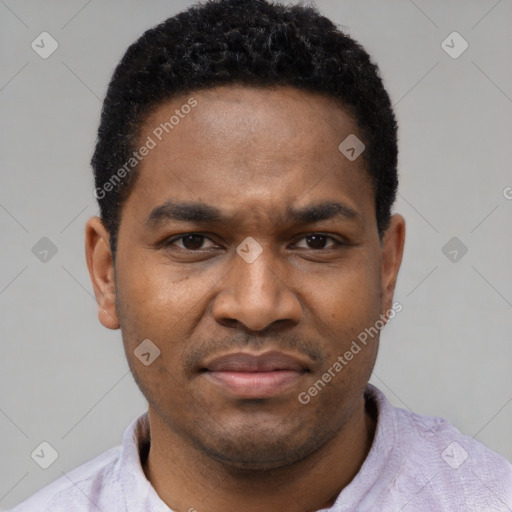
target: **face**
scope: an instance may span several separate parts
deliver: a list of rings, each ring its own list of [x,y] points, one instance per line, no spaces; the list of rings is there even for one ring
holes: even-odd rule
[[[360,135],[354,120],[330,99],[287,87],[273,90],[231,86],[196,92],[160,106],[145,121],[139,138],[140,146],[151,139],[156,143],[139,164],[137,180],[122,210],[114,274],[106,233],[97,218],[89,222],[87,234],[88,262],[100,307],[100,321],[110,329],[120,325],[127,358],[136,381],[149,402],[150,413],[171,431],[212,458],[237,467],[270,468],[290,464],[308,456],[349,425],[359,407],[376,358],[378,334],[348,361],[343,357],[359,334],[379,320],[381,314],[389,310],[402,250],[404,220],[396,215],[381,245],[378,235],[373,192],[362,155],[351,162],[337,147],[350,134]],[[178,109],[180,118],[167,133],[162,127]],[[134,353],[144,339],[152,342],[142,346],[146,365]],[[183,108],[192,97],[197,103],[192,109]],[[326,371],[332,377],[318,385]],[[335,366],[341,355],[346,364]],[[153,361],[156,346],[161,353]]]

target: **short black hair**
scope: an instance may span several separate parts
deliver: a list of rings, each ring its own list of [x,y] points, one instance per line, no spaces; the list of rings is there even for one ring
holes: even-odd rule
[[[135,182],[137,162],[133,158],[141,126],[149,114],[162,103],[197,90],[232,84],[260,87],[290,86],[332,98],[354,117],[365,145],[364,158],[374,189],[377,227],[381,238],[389,224],[398,185],[397,168],[397,125],[389,97],[383,85],[378,69],[362,46],[340,30],[314,7],[297,5],[288,6],[266,0],[211,0],[196,4],[147,31],[129,47],[114,72],[105,97],[95,149],[91,162],[95,178],[95,195],[99,204],[101,218],[111,238],[111,250],[115,253],[122,206]],[[126,172],[128,160],[132,162],[134,172]]]

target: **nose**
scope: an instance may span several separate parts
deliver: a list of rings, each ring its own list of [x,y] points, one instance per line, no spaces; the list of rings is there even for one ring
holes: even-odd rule
[[[295,324],[300,321],[302,310],[300,302],[286,281],[286,272],[278,271],[281,267],[267,249],[262,252],[257,259],[249,263],[235,253],[233,267],[223,280],[222,289],[216,296],[213,306],[213,316],[218,323],[230,326],[242,324],[247,330],[260,331],[275,323],[290,323]]]

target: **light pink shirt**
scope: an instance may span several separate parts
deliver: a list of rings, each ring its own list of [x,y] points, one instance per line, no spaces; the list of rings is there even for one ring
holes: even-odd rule
[[[394,512],[431,512],[512,511],[512,465],[505,459],[471,438],[463,435],[444,419],[422,416],[392,406],[380,390],[369,384],[367,395],[377,403],[378,417],[376,435],[368,456],[356,477],[339,495],[333,507],[322,512],[365,511]],[[59,478],[13,509],[12,512],[173,512],[161,500],[143,473],[138,449],[149,442],[149,419],[144,413],[125,430],[122,446],[111,449]],[[191,503],[189,511],[209,512],[202,503]]]

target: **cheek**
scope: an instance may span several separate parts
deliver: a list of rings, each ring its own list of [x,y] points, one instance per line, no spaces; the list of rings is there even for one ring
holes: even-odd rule
[[[179,370],[179,363],[184,343],[190,338],[194,325],[194,306],[198,301],[188,279],[176,278],[174,273],[164,265],[141,261],[141,259],[131,261],[120,262],[118,271],[119,315],[125,352],[135,380],[145,396],[156,407],[161,401],[160,397],[173,396],[173,402],[180,402],[180,390],[184,386],[183,376]],[[143,360],[137,357],[138,348],[145,339],[149,339],[159,352],[157,356],[149,365],[145,365]]]
[[[380,275],[378,265],[366,254],[360,251],[355,257],[331,271],[327,271],[323,279],[316,277],[309,282],[307,289],[312,291],[308,294],[308,303],[326,322],[334,324],[338,323],[342,326],[358,328],[368,321],[374,321],[380,312]]]
[[[149,256],[145,258],[125,258],[119,265],[118,271],[119,313],[125,351],[133,369],[139,376],[139,384],[152,382],[151,387],[167,387],[182,383],[183,375],[180,369],[183,355],[194,336],[198,325],[205,313],[208,292],[220,278],[213,272],[196,272],[179,270],[166,263],[158,262]],[[141,367],[134,355],[134,350],[145,339],[151,340],[160,351],[159,357],[147,368]]]
[[[334,388],[353,379],[358,380],[357,375],[365,376],[374,363],[378,346],[378,336],[364,338],[367,329],[371,328],[380,317],[380,282],[378,262],[362,251],[346,265],[330,273],[328,278],[309,284],[310,293],[307,307],[315,312],[314,324],[325,341],[324,350],[326,365],[325,371],[335,363],[340,356],[348,362],[341,372],[335,372],[337,376]],[[363,339],[363,343],[357,340],[359,336]]]
[[[124,339],[130,346],[138,342],[139,338],[149,338],[162,350],[163,341],[171,335],[174,328],[183,319],[193,300],[193,292],[187,280],[173,278],[173,273],[164,265],[156,265],[138,258],[137,263],[126,258],[124,262],[120,260],[117,275],[117,283],[119,314]]]
[[[201,293],[201,289],[197,285],[197,281],[190,272],[180,271],[148,254],[136,259],[136,263],[128,258],[119,262],[118,277],[118,289],[122,303],[125,309],[125,320],[128,319],[126,313],[128,306],[131,313],[136,315],[140,320],[156,318],[168,319],[165,323],[172,323],[172,317],[180,318],[197,301]],[[203,284],[207,284],[203,278]]]

